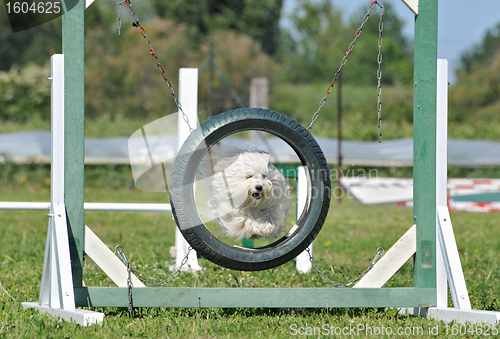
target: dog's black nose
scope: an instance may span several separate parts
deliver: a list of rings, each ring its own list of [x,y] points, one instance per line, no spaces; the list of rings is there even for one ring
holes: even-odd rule
[[[261,190],[262,192],[263,187],[261,185],[257,185],[255,188],[256,190],[260,192]]]

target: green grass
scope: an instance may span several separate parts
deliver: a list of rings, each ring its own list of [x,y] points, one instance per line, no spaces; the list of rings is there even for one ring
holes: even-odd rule
[[[111,338],[120,337],[203,338],[289,338],[294,329],[327,326],[340,327],[361,325],[382,328],[422,328],[427,331],[438,326],[439,335],[435,337],[447,338],[445,323],[401,315],[391,309],[184,309],[152,308],[136,309],[134,319],[129,318],[126,308],[95,308],[105,314],[104,324],[86,328],[70,323],[56,321],[33,310],[23,310],[21,302],[38,300],[47,225],[46,211],[0,211],[0,337],[80,338],[93,337]],[[412,210],[389,205],[364,206],[344,196],[342,203],[332,202],[327,220],[315,243],[314,252],[317,263],[330,279],[342,282],[350,281],[365,269],[380,245],[387,250],[412,224]],[[90,212],[85,212],[85,221],[110,248],[121,243],[133,266],[141,275],[155,281],[171,276],[167,266],[174,263],[168,252],[174,244],[174,224],[169,213],[110,212]],[[452,212],[451,215],[473,308],[499,311],[500,269],[498,262],[500,243],[500,230],[498,226],[498,213],[487,213]],[[200,258],[205,271],[196,273],[181,273],[169,286],[226,287],[328,287],[317,274],[297,275],[293,261],[271,270],[256,272],[242,272],[225,269]],[[86,202],[166,202],[166,195],[159,193],[146,193],[135,190],[86,188]],[[2,191],[2,201],[49,201],[49,189],[42,187],[21,189],[13,187]],[[88,259],[84,262],[84,281],[87,286],[113,286],[112,282]],[[412,266],[408,261],[386,286],[412,286]],[[375,334],[367,337],[381,338]],[[428,335],[410,337],[433,337]]]

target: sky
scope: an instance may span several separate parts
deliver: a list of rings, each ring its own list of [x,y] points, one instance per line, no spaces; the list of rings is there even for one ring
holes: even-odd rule
[[[449,63],[450,77],[450,81],[453,82],[453,70],[459,66],[460,56],[463,52],[471,50],[475,45],[481,42],[487,31],[494,28],[500,21],[500,0],[439,0],[438,7],[438,58],[447,59]],[[398,16],[405,21],[404,34],[413,40],[414,33],[414,15],[401,0],[379,0],[379,4],[391,3]],[[334,6],[342,8],[347,18],[357,11],[364,5],[368,11],[371,0],[331,0]],[[284,0],[284,14],[292,13],[299,0]],[[286,18],[282,24],[287,25]]]

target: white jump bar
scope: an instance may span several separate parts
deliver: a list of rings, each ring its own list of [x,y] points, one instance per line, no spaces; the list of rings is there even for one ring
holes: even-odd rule
[[[132,211],[155,212],[171,212],[171,208],[170,204],[137,203],[84,203],[84,210],[93,211]],[[50,210],[50,202],[0,202],[0,209],[23,210]]]

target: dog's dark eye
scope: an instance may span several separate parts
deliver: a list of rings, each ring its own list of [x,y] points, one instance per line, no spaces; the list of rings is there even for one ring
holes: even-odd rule
[[[266,178],[266,176],[268,175],[264,174],[263,173],[262,178]]]
[[[252,175],[248,175],[247,174],[246,179],[252,178]]]

